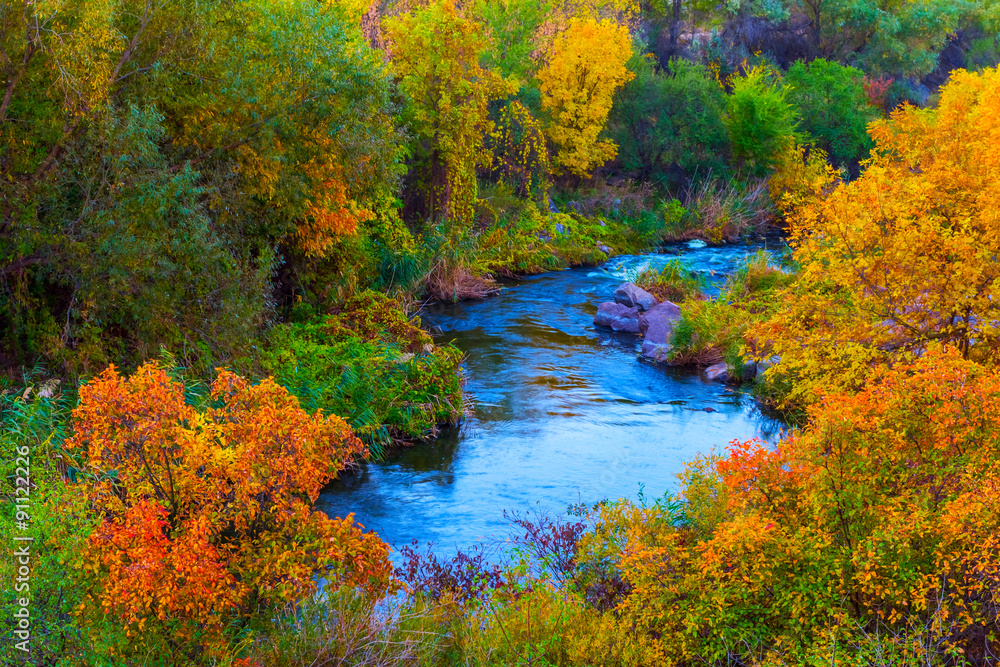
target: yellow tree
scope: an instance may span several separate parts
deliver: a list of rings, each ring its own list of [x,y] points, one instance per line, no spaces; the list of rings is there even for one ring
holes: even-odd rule
[[[957,71],[942,92],[938,109],[906,108],[869,127],[876,145],[863,177],[841,185],[824,198],[801,208],[792,217],[792,243],[802,268],[795,290],[785,295],[785,307],[756,331],[757,351],[780,354],[785,374],[798,380],[792,399],[806,401],[816,387],[858,388],[868,376],[873,366],[920,356],[931,341],[952,343],[967,358],[994,363],[1000,358],[1000,154],[1000,72],[994,69],[978,74]]]
[[[410,13],[387,20],[385,26],[390,41],[393,65],[400,79],[400,89],[407,99],[404,116],[417,139],[413,157],[419,173],[410,194],[425,197],[423,207],[430,220],[449,220],[455,233],[471,223],[477,191],[476,167],[482,152],[483,142],[490,129],[487,117],[487,104],[510,93],[510,87],[501,77],[483,68],[481,61],[489,44],[482,25],[471,19],[451,0],[439,0]]]
[[[586,178],[593,169],[615,157],[618,147],[611,141],[598,138],[606,123],[615,91],[634,76],[624,65],[632,53],[631,39],[626,28],[609,20],[591,18],[572,18],[565,31],[555,37],[544,65],[537,75],[542,96],[542,106],[548,117],[546,132],[556,150],[553,163],[558,171]]]

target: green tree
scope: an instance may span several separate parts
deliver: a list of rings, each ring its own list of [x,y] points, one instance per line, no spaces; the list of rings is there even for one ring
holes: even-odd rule
[[[628,63],[636,76],[617,94],[608,123],[610,134],[619,147],[618,160],[625,169],[639,172],[640,178],[663,182],[671,165],[676,164],[689,173],[696,171],[719,171],[725,168],[725,159],[729,149],[728,131],[724,121],[726,102],[725,92],[704,66],[681,60],[672,61],[670,72],[656,69],[650,55],[637,56]]]
[[[787,100],[787,89],[782,87],[777,73],[770,67],[761,65],[753,68],[744,75],[735,77],[732,82],[732,94],[727,98],[726,121],[735,155],[758,174],[764,172],[774,161],[779,153],[795,142],[798,136],[796,111]]]
[[[838,166],[843,166],[866,158],[873,144],[867,132],[867,124],[880,114],[868,104],[863,85],[863,73],[857,69],[822,59],[816,59],[809,63],[797,62],[787,72],[785,83],[789,88],[788,99],[798,110],[801,117],[801,125],[828,154]]]
[[[303,239],[322,249],[330,235],[350,231],[367,199],[394,186],[396,153],[389,80],[380,62],[334,8],[312,3],[272,3],[264,0],[94,3],[75,0],[58,3],[0,2],[0,34],[6,83],[0,108],[0,279],[0,308],[6,351],[25,361],[40,354],[80,370],[95,369],[109,360],[134,359],[165,346],[182,353],[186,363],[197,357],[225,357],[249,346],[256,330],[270,318],[271,273],[280,252],[295,264]]]

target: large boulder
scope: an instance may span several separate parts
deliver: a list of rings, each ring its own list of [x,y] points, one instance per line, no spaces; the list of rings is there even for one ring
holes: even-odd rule
[[[655,307],[659,302],[653,295],[639,287],[633,283],[625,283],[616,289],[614,296],[616,302],[629,307],[637,307],[642,311],[648,311]]]
[[[675,304],[666,301],[658,304],[640,315],[638,324],[640,332],[644,335],[642,351],[642,356],[658,361],[665,361],[669,352],[672,332],[675,325],[681,316],[681,309]]]
[[[607,327],[617,331],[632,333],[640,333],[639,324],[640,310],[635,307],[630,307],[614,302],[605,302],[600,305],[594,319],[595,326]]]

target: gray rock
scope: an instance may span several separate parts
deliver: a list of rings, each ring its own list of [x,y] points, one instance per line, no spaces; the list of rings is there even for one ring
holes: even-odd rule
[[[637,307],[642,311],[646,311],[651,309],[660,303],[653,295],[639,287],[633,283],[625,283],[616,289],[614,296],[616,302],[629,307]]]
[[[632,333],[639,333],[639,309],[635,307],[630,307],[614,302],[605,302],[600,305],[594,319],[594,324],[598,326],[607,327],[617,331]]]
[[[660,362],[667,361],[671,346],[668,344],[659,344],[648,341],[643,341],[642,350],[642,356],[655,361]]]
[[[609,256],[611,255],[613,251],[611,248],[600,242],[597,242],[596,247],[599,251]]]
[[[725,362],[721,362],[705,368],[703,372],[706,378],[711,381],[727,382],[730,377],[729,369]]]
[[[678,306],[670,302],[662,302],[639,316],[639,328],[644,336],[642,351],[642,356],[657,361],[666,361],[671,347],[670,343],[673,329],[675,324],[680,318],[681,312]]]
[[[573,211],[578,214],[582,215],[583,211],[581,203],[577,201],[569,201],[566,205],[568,209]]]
[[[639,319],[640,330],[644,335],[646,340],[660,344],[669,344],[674,325],[680,319],[681,311],[677,305],[665,300],[642,314]]]
[[[551,213],[558,213],[560,212],[551,198],[547,196],[547,201],[550,214]]]
[[[557,235],[558,234],[562,234],[566,233],[566,227],[561,223],[556,223],[555,227]]]
[[[707,243],[700,239],[694,239],[687,242],[687,247],[693,249],[699,249],[707,247]]]

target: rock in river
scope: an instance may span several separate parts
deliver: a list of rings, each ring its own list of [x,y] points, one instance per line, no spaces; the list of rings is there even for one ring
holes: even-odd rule
[[[630,307],[637,307],[642,311],[648,311],[655,307],[659,302],[653,295],[639,287],[633,283],[625,283],[617,288],[614,294],[615,301],[620,304]]]
[[[594,319],[595,326],[609,327],[617,331],[633,333],[639,333],[639,309],[635,307],[630,307],[614,302],[605,302],[600,305]]]
[[[712,381],[728,382],[730,376],[729,369],[725,362],[721,362],[707,367],[703,371],[706,378]]]
[[[643,356],[658,361],[665,361],[670,348],[670,339],[674,325],[680,318],[681,314],[680,307],[666,300],[645,312],[639,318],[639,329],[644,335],[642,352]]]

